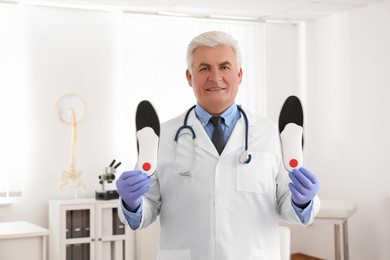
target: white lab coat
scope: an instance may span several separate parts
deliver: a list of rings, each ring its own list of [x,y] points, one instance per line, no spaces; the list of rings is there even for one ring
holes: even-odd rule
[[[221,155],[219,155],[193,110],[189,115],[188,124],[192,126],[196,134],[196,157],[192,176],[181,176],[176,169],[190,168],[192,158],[191,153],[192,145],[182,145],[177,151],[175,167],[173,163],[175,148],[174,136],[179,127],[183,125],[185,113],[178,117],[162,124],[158,165],[150,190],[143,198],[142,219],[140,229],[152,224],[160,214],[159,260],[168,260],[280,260],[278,226],[279,217],[290,223],[301,223],[291,204],[291,194],[288,187],[290,180],[287,172],[282,165],[279,137],[276,124],[248,113],[249,125],[249,153],[253,155],[250,164],[240,164],[239,157],[244,150],[245,138],[245,120],[241,115]],[[319,209],[319,200],[316,196],[313,208],[310,224]],[[120,218],[126,223],[122,213]]]

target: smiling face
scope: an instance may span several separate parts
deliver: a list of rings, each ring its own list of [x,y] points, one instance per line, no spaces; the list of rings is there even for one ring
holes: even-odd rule
[[[192,72],[188,70],[186,72],[187,79],[189,84],[193,89],[197,102],[207,111],[212,115],[219,115],[225,111],[228,107],[232,105],[236,97],[238,91],[238,87],[242,80],[242,68],[238,70],[236,62],[236,56],[232,48],[226,45],[222,45],[215,47],[199,47],[195,49],[193,56],[193,60],[191,68]]]

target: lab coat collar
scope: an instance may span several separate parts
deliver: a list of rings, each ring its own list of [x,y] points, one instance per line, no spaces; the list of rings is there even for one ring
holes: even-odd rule
[[[217,151],[212,142],[208,136],[201,123],[196,116],[194,109],[189,115],[187,124],[193,127],[196,134],[196,140],[199,147],[212,155],[217,158],[220,157],[222,158],[229,154],[229,153],[234,152],[238,149],[242,149],[243,152],[245,148],[245,131],[246,127],[245,124],[245,120],[243,116],[238,120],[232,133],[221,155],[219,155]],[[249,127],[255,125],[257,121],[256,117],[251,113],[246,111],[245,108],[243,108],[248,118],[249,123]],[[251,132],[249,128],[249,137],[251,136]]]
[[[224,111],[220,116],[224,119],[224,123],[227,128],[232,127],[232,122],[234,122],[238,111],[236,103],[234,102],[231,106]],[[213,116],[208,112],[201,106],[197,103],[195,108],[195,112],[197,117],[204,127],[208,124],[210,119]]]
[[[207,134],[201,123],[196,116],[194,110],[192,110],[188,117],[187,125],[191,126],[196,134],[196,138],[197,146],[206,151],[215,157],[219,157],[219,155],[211,140],[210,139]]]

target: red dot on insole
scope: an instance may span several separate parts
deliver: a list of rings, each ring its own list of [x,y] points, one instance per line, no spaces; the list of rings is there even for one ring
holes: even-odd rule
[[[142,167],[144,169],[142,170],[149,171],[151,168],[151,164],[147,162],[145,163],[144,163]]]
[[[298,166],[298,161],[296,159],[292,159],[292,161],[291,159],[289,163],[291,167],[295,167]]]

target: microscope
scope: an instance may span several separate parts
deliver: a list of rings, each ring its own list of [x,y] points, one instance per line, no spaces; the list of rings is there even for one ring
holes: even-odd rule
[[[102,188],[99,192],[98,190],[94,193],[96,194],[95,198],[98,200],[105,200],[118,199],[119,197],[117,190],[106,190],[105,187],[105,182],[110,183],[111,183],[115,180],[115,176],[116,170],[121,164],[121,162],[117,163],[114,167],[116,160],[114,159],[111,164],[107,167],[106,168],[105,173],[101,175],[99,175],[99,182],[102,186]]]

